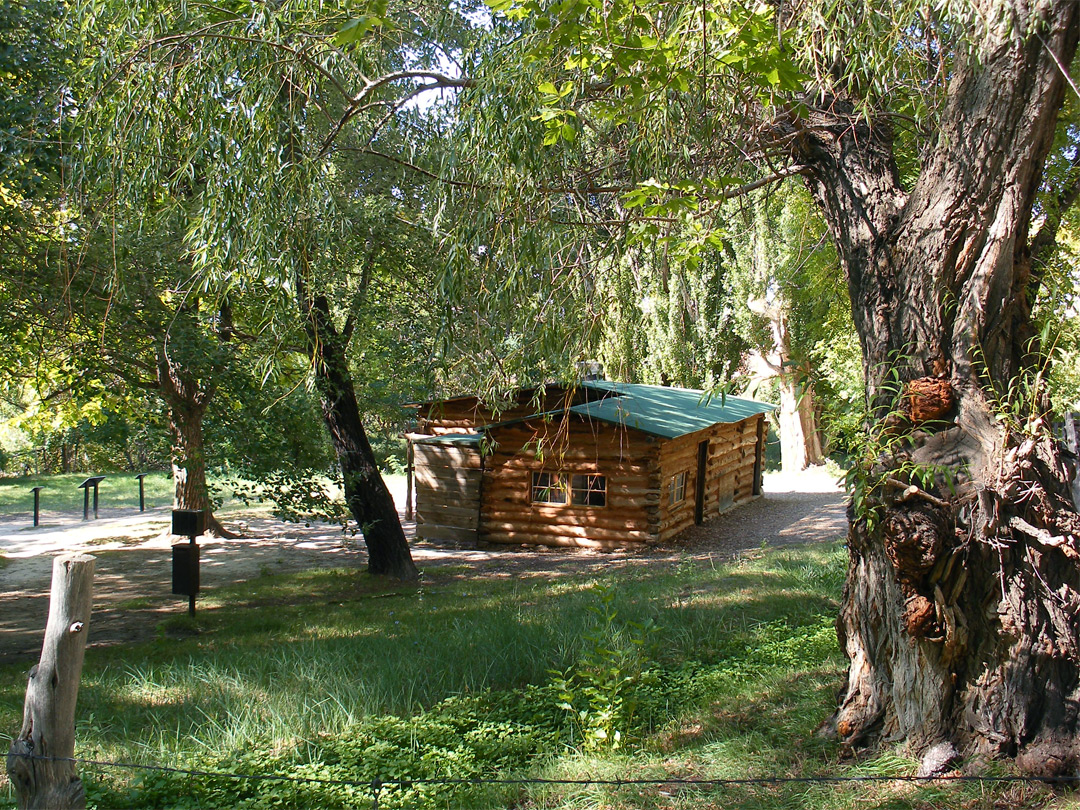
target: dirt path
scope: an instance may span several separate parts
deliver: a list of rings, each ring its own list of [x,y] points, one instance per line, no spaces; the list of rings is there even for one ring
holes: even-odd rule
[[[47,615],[52,559],[62,552],[83,551],[97,556],[91,647],[151,639],[162,619],[184,613],[187,599],[171,595],[171,545],[174,539],[168,533],[169,509],[112,514],[87,524],[72,516],[46,515],[39,528],[28,527],[24,515],[0,519],[0,552],[8,562],[0,571],[0,661],[31,660],[38,655]],[[678,545],[617,552],[497,546],[470,548],[414,541],[415,524],[405,523],[415,561],[422,570],[442,565],[462,566],[474,577],[544,576],[605,570],[615,567],[678,562],[689,558],[721,561],[749,548],[829,540],[846,532],[842,492],[820,468],[796,476],[766,475],[765,496],[687,533]],[[361,567],[367,558],[359,544],[344,540],[336,527],[293,525],[249,514],[224,516],[227,525],[240,527],[245,536],[234,540],[201,539],[201,579],[204,590],[267,574],[327,567]]]

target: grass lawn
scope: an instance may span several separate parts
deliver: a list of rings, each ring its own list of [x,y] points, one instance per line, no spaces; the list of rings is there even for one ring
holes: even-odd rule
[[[164,764],[187,769],[363,782],[355,787],[314,782],[237,780],[81,766],[91,807],[372,808],[370,780],[410,780],[409,786],[389,785],[380,791],[379,808],[665,808],[808,808],[812,810],[929,808],[1078,807],[1074,799],[1042,787],[876,781],[849,784],[781,783],[759,786],[474,784],[475,779],[737,779],[754,777],[913,775],[916,763],[891,750],[857,761],[840,759],[835,744],[814,734],[843,683],[844,665],[833,626],[847,555],[842,545],[762,551],[728,566],[686,560],[603,576],[562,576],[550,579],[473,579],[467,566],[431,570],[419,586],[390,586],[351,569],[265,577],[231,588],[204,593],[195,621],[181,615],[162,624],[159,640],[137,647],[88,650],[79,702],[78,755],[88,759]],[[26,666],[0,668],[0,730],[19,729]],[[449,785],[423,780],[464,780]]]
[[[87,473],[41,476],[24,476],[12,478],[0,478],[0,516],[33,512],[33,487],[44,486],[40,494],[40,507],[43,512],[68,512],[81,516],[84,503],[84,491],[77,486],[88,478]],[[112,508],[135,509],[139,508],[139,490],[138,481],[133,473],[111,473],[99,485],[99,508],[102,512]],[[166,472],[154,472],[145,477],[145,504],[148,509],[172,503],[174,484]],[[92,490],[90,496],[92,510],[93,496]]]
[[[78,487],[89,475],[77,474],[0,478],[0,517],[16,514],[33,514],[33,487],[44,486],[40,494],[40,508],[43,513],[58,512],[81,516],[84,504],[84,491]],[[138,481],[134,473],[110,473],[99,485],[99,507],[101,515],[107,514],[110,509],[137,509],[139,505],[139,490]],[[144,482],[145,507],[149,509],[173,504],[174,484],[169,474],[164,472],[154,472],[147,475]],[[249,513],[252,508],[232,496],[232,479],[210,479],[213,496],[222,502],[215,512],[225,515],[236,508]],[[404,476],[385,475],[384,479],[391,488],[397,487],[404,492]],[[91,491],[91,509],[93,495]]]

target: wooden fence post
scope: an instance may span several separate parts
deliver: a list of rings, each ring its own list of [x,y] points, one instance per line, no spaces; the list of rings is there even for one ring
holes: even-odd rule
[[[7,771],[15,788],[19,810],[84,808],[86,803],[84,789],[73,762],[75,735],[75,708],[91,614],[94,556],[73,554],[54,559],[48,621],[40,661],[30,671],[24,706],[24,718],[19,736],[12,742],[7,759]]]

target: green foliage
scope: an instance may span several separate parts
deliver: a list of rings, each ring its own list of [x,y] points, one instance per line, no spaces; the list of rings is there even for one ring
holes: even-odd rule
[[[847,551],[839,543],[748,554],[726,565],[696,560],[620,570],[612,623],[618,636],[653,618],[652,644],[631,645],[643,669],[621,693],[638,707],[616,751],[566,746],[566,711],[555,707],[547,671],[565,671],[590,657],[585,637],[607,621],[587,608],[597,606],[597,593],[615,592],[615,577],[568,573],[557,578],[482,578],[465,566],[430,569],[422,587],[389,589],[352,570],[332,570],[258,578],[229,589],[207,589],[194,629],[150,644],[87,650],[76,735],[79,757],[272,777],[341,779],[355,785],[243,780],[79,766],[92,808],[137,807],[372,807],[371,780],[404,779],[406,786],[384,785],[379,794],[379,807],[430,808],[561,807],[565,808],[718,807],[758,810],[775,807],[833,810],[959,806],[988,810],[1005,795],[986,786],[897,784],[728,786],[661,795],[659,786],[542,785],[479,785],[471,780],[493,778],[592,779],[696,777],[726,779],[778,776],[908,775],[916,764],[889,751],[854,761],[839,758],[836,745],[813,733],[834,705],[844,666],[832,622],[846,571]],[[26,665],[14,664],[0,677],[0,726],[19,727]],[[419,784],[425,778],[464,780],[454,784]]]
[[[912,459],[909,452],[913,445],[902,403],[905,388],[895,363],[886,372],[877,392],[877,400],[891,403],[889,408],[865,406],[861,420],[865,430],[855,436],[849,445],[848,465],[843,480],[851,502],[851,508],[856,520],[863,522],[867,533],[872,535],[879,530],[889,502],[885,495],[886,489],[914,485],[929,493],[943,489],[955,490],[956,469],[947,466],[921,463]]]
[[[373,781],[446,779],[467,780],[497,777],[525,766],[538,752],[551,749],[551,734],[507,719],[505,709],[487,697],[450,697],[408,719],[386,716],[368,718],[338,735],[323,738],[313,748],[311,761],[303,762],[286,753],[251,752],[234,757],[203,755],[187,764],[191,769],[278,775],[291,779],[334,780],[356,784],[335,785],[286,781],[266,781],[200,778],[164,773],[149,773],[136,778],[121,800],[126,805],[142,807],[254,808],[316,806],[328,808],[348,808],[371,803]],[[417,784],[380,790],[379,806],[387,808],[467,807],[484,807],[495,798],[505,800],[505,789],[475,786]],[[100,798],[106,802],[117,800],[117,795],[106,791]]]
[[[70,65],[72,43],[63,22],[70,4],[48,0],[27,0],[19,3],[5,3],[0,9],[0,105],[0,227],[19,222],[20,210],[45,203],[48,195],[55,192],[61,160],[60,140],[67,131],[71,100],[65,88]]]
[[[843,459],[859,455],[858,444],[865,434],[866,404],[866,390],[863,374],[861,348],[849,322],[847,329],[837,335],[822,338],[814,347],[813,355],[817,360],[818,375],[815,379],[816,390],[821,393],[824,405],[822,416],[823,426],[829,438],[831,449]]]
[[[621,747],[630,730],[634,727],[637,704],[636,692],[643,679],[647,643],[658,629],[651,620],[641,623],[620,621],[616,604],[617,592],[613,586],[598,584],[594,587],[598,603],[587,608],[597,618],[596,625],[583,635],[584,650],[581,657],[573,666],[561,671],[553,670],[550,686],[559,708],[565,711],[571,730],[571,743],[577,743],[585,750],[615,750]]]
[[[267,469],[252,480],[242,479],[234,483],[231,487],[233,494],[246,505],[269,501],[273,506],[273,514],[284,520],[296,522],[320,521],[340,525],[345,532],[351,516],[341,496],[341,481],[328,476],[324,471],[299,468]]]

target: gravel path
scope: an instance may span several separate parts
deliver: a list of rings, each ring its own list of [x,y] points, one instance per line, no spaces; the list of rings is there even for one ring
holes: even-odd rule
[[[167,533],[170,511],[164,508],[140,514],[136,511],[109,515],[88,523],[69,516],[46,515],[40,528],[27,527],[25,517],[0,518],[0,552],[8,561],[0,571],[0,661],[32,660],[38,655],[46,619],[52,559],[62,552],[83,551],[97,556],[91,647],[151,639],[162,619],[184,613],[187,598],[171,596],[171,536]],[[828,541],[847,532],[842,493],[822,467],[792,476],[766,475],[764,497],[687,532],[678,544],[636,550],[607,552],[587,550],[494,546],[471,548],[414,541],[415,524],[404,523],[415,561],[421,570],[447,565],[462,567],[472,577],[553,576],[574,572],[610,571],[614,567],[676,562],[689,558],[722,561],[746,550],[787,544]],[[367,555],[353,542],[345,541],[336,527],[284,524],[264,517],[225,516],[225,524],[243,529],[242,539],[201,539],[201,582],[206,589],[254,578],[263,573],[277,573],[324,567],[363,566]]]

